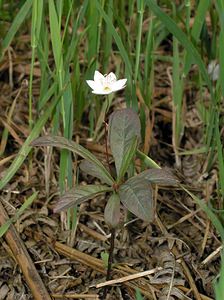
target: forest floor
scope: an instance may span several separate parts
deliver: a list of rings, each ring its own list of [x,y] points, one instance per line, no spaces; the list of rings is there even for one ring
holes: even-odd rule
[[[219,271],[221,242],[205,213],[200,209],[188,194],[178,188],[154,186],[154,200],[156,204],[154,223],[148,224],[134,217],[132,221],[118,229],[116,233],[112,277],[115,281],[109,286],[107,299],[136,299],[137,288],[145,299],[166,300],[169,293],[169,299],[184,299],[209,300],[214,299],[213,282]],[[77,226],[69,231],[65,213],[53,214],[53,208],[59,197],[58,179],[59,175],[59,151],[46,148],[35,148],[16,174],[1,192],[2,216],[5,210],[10,218],[15,212],[34,191],[38,191],[38,195],[32,206],[28,208],[10,228],[8,232],[13,231],[27,250],[50,296],[54,299],[100,299],[103,289],[99,284],[105,282],[106,269],[102,257],[109,250],[110,233],[103,216],[106,199],[101,196],[80,205],[77,218]],[[0,158],[0,177],[3,178],[8,168],[29,134],[28,117],[28,88],[26,84],[30,71],[30,54],[25,52],[22,41],[16,50],[12,61],[6,56],[0,63],[0,131],[1,147],[5,148],[4,155]],[[174,168],[175,158],[172,147],[172,111],[171,86],[167,73],[170,64],[161,62],[157,66],[152,107],[150,113],[150,137],[149,154],[160,166]],[[17,259],[12,252],[9,241],[13,236],[1,237],[0,250],[0,300],[34,299]],[[180,165],[178,172],[184,185],[195,194],[209,202],[211,195],[216,196],[217,170],[215,166],[208,175],[206,172],[207,154],[179,155]],[[203,125],[197,112],[196,103],[200,95],[189,86],[185,91],[185,131],[181,144],[181,150],[191,150],[202,146]],[[104,162],[106,162],[104,137],[97,143],[88,138],[88,126],[83,118],[83,122],[74,133],[74,140],[85,146]],[[40,84],[40,70],[37,64],[34,71],[33,99],[37,98]],[[121,92],[111,107],[111,111],[126,106]],[[95,182],[95,179],[80,172],[78,180],[83,184]],[[2,135],[4,127],[8,129],[9,135],[5,147]],[[7,122],[7,116],[14,100],[15,105],[11,121]],[[51,122],[42,130],[43,134],[50,132]],[[73,168],[77,170],[80,159],[75,157]],[[38,112],[33,108],[34,118],[38,119]],[[20,39],[25,43],[29,39],[25,36]]]

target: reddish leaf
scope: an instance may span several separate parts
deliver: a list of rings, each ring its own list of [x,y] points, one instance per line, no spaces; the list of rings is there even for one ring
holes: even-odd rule
[[[83,202],[93,198],[99,195],[112,190],[112,189],[107,186],[101,185],[87,185],[83,186],[77,186],[70,190],[66,192],[60,197],[58,202],[54,208],[54,213],[56,213],[69,208],[77,205]]]
[[[176,186],[179,184],[179,180],[178,179],[174,174],[174,172],[170,169],[149,169],[147,170],[146,170],[137,175],[138,178],[141,178],[150,182],[151,183],[153,183],[161,185],[165,185]]]
[[[143,220],[149,222],[153,220],[154,214],[154,206],[152,196],[152,190],[151,186],[148,181],[143,179],[139,178],[137,176],[130,179],[120,186],[120,188],[118,192],[120,197],[121,202],[123,203],[126,208],[138,217]]]
[[[118,195],[119,194],[112,194],[109,199],[106,205],[104,213],[105,222],[111,227],[114,228],[119,225],[120,217],[120,199]]]
[[[79,155],[85,159],[89,161],[96,166],[107,180],[108,183],[109,181],[111,186],[112,184],[113,186],[114,180],[110,174],[101,162],[89,151],[80,145],[63,137],[57,136],[44,136],[39,138],[32,141],[31,145],[34,146],[53,146],[68,150],[73,152]]]
[[[109,185],[111,185],[111,180],[109,179],[108,181],[108,177],[104,175],[104,173],[96,165],[89,161],[85,160],[83,160],[80,164],[79,166],[82,171],[88,174],[101,180],[101,182],[106,183]]]
[[[121,167],[124,156],[128,149],[128,148],[133,141],[133,138],[136,137],[140,140],[140,121],[138,116],[136,112],[129,108],[121,110],[116,111],[110,116],[109,125],[109,140],[112,153],[115,160],[115,164],[117,173],[117,175],[120,174]]]

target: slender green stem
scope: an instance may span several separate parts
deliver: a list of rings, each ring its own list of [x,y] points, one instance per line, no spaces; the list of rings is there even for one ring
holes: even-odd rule
[[[191,7],[190,0],[185,0],[186,14],[186,22],[185,22],[187,31],[189,34],[190,30],[190,21]]]
[[[106,123],[107,116],[106,118],[107,114],[107,113],[109,109],[109,98],[107,97],[106,96],[107,106],[105,110],[104,122],[105,136],[105,144],[106,154],[106,158],[109,170],[110,170],[111,175],[112,175],[112,171],[109,160],[108,145],[108,137],[107,122]]]
[[[31,63],[30,75],[29,84],[29,124],[30,130],[32,129],[33,125],[32,104],[32,100],[33,96],[32,93],[33,77],[34,65],[36,48],[37,46],[36,33],[37,15],[37,0],[34,0],[33,4],[32,13],[32,19],[31,38],[31,46],[32,50]]]
[[[134,79],[136,83],[138,75],[139,67],[140,56],[141,46],[142,28],[143,19],[144,7],[144,1],[142,0],[138,0],[137,2],[139,18],[138,25],[138,30],[136,44],[136,55],[135,66]]]

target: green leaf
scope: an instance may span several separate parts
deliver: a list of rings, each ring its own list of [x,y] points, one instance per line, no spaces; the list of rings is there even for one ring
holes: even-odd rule
[[[221,257],[221,270],[219,276],[219,278],[216,278],[214,287],[216,299],[218,300],[220,299],[224,299],[224,252],[222,248]]]
[[[222,224],[217,216],[208,206],[204,201],[200,199],[195,195],[193,194],[182,185],[180,185],[183,190],[191,197],[207,215],[208,217],[211,221],[213,225],[216,229],[220,236],[223,244],[224,240],[224,228]]]
[[[120,199],[117,193],[115,193],[111,195],[106,205],[104,213],[105,222],[111,227],[114,228],[118,226],[119,225],[120,217]]]
[[[103,262],[104,267],[107,268],[108,266],[109,254],[106,252],[104,251],[100,253],[101,257],[101,258]]]
[[[206,83],[213,98],[213,91],[211,81],[208,75],[206,66],[205,65],[198,51],[197,50],[188,38],[187,36],[176,24],[167,14],[163,12],[161,8],[157,5],[155,0],[146,0],[147,5],[148,5],[153,12],[158,18],[173,35],[178,39],[181,44],[187,51],[197,64]]]
[[[223,54],[224,48],[224,16],[223,18],[224,10],[224,4],[223,0],[217,0],[216,3],[216,8],[219,16],[220,26],[221,28],[219,36],[219,57],[220,73],[219,75],[221,88],[222,96],[224,96],[224,86],[223,82],[224,70],[224,58]]]
[[[117,181],[119,182],[124,176],[129,167],[132,160],[133,159],[136,152],[137,147],[138,143],[138,138],[135,136],[132,140],[132,141],[128,147],[128,148],[124,155],[124,158],[123,158],[120,170]]]
[[[13,162],[12,162],[10,166],[5,173],[4,177],[0,180],[0,189],[2,189],[9,181],[12,178],[28,155],[32,148],[30,146],[31,141],[35,139],[40,133],[43,128],[43,127],[50,116],[53,110],[57,104],[60,97],[60,92],[59,94],[52,102],[49,106],[44,112],[42,116],[38,119],[35,125],[20,150]],[[49,93],[49,97],[52,96]]]
[[[209,8],[211,4],[211,0],[200,0],[198,5],[196,9],[195,10],[194,23],[192,27],[191,34],[192,39],[197,43],[199,40],[202,28],[205,21],[206,15]],[[195,63],[194,59],[193,59],[191,54],[188,52],[185,59],[184,72],[184,73],[186,77],[190,69],[192,63]]]
[[[219,125],[219,121],[220,120],[216,119],[215,126],[215,136],[217,147],[218,167],[219,165],[219,182],[221,194],[224,200],[224,159],[223,144],[222,139],[220,133]]]
[[[3,56],[5,51],[9,46],[13,39],[19,29],[21,25],[24,21],[26,17],[30,11],[32,4],[33,1],[31,0],[27,0],[23,5],[20,10],[16,15],[10,28],[7,33],[2,42],[2,47],[0,55],[0,60],[1,60]]]
[[[10,226],[13,222],[12,218],[8,220],[0,227],[0,237],[1,237],[6,233]]]
[[[104,175],[99,167],[93,163],[89,161],[85,160],[83,160],[80,164],[79,166],[82,171],[90,175],[99,179],[104,183],[108,183],[106,184],[111,185],[111,180],[108,180],[108,177]]]
[[[48,5],[49,3],[49,16],[50,26],[51,36],[52,48],[54,56],[56,67],[58,71],[61,69],[62,57],[62,47],[60,30],[57,13],[56,10],[55,4],[53,0],[49,0]]]
[[[18,219],[21,215],[33,202],[36,199],[38,192],[36,192],[30,196],[23,204],[18,210],[13,217],[6,221],[0,228],[0,237],[2,237],[6,232],[12,223],[17,221]]]
[[[54,208],[54,213],[56,213],[74,206],[78,205],[83,202],[93,198],[101,194],[112,191],[112,189],[107,186],[101,185],[87,185],[83,186],[77,186],[70,190],[66,192],[60,197],[58,202]]]
[[[144,153],[139,150],[137,150],[137,157],[139,157],[144,164],[146,166],[150,168],[155,168],[160,169],[160,166],[148,156]]]
[[[141,178],[133,177],[120,186],[118,193],[120,197],[120,200],[126,208],[138,217],[143,220],[149,222],[153,220],[154,214],[154,207],[152,195],[152,190],[151,186],[148,181]]]
[[[110,116],[109,123],[109,141],[112,153],[115,160],[116,171],[119,177],[123,159],[130,145],[133,141],[133,138],[136,137],[140,139],[140,121],[138,115],[132,109],[128,108],[121,110],[116,111]]]
[[[103,174],[104,178],[106,178],[108,183],[111,183],[109,184],[113,186],[114,180],[102,163],[90,152],[86,149],[80,145],[72,141],[70,141],[63,137],[57,136],[45,136],[39,138],[35,140],[30,144],[33,146],[54,146],[62,149],[66,149],[71,151],[79,155],[83,158],[93,163],[101,172]]]
[[[140,292],[139,288],[136,288],[136,300],[143,300],[143,298]]]
[[[171,169],[149,169],[147,170],[146,170],[137,175],[136,177],[141,178],[150,182],[151,183],[153,183],[161,185],[166,185],[177,186],[179,182],[177,178],[174,174]]]

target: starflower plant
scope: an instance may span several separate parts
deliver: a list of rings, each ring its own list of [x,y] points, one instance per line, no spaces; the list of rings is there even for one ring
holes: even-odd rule
[[[129,178],[128,171],[131,165],[135,167],[135,157],[140,143],[141,129],[140,120],[137,113],[130,108],[125,108],[114,112],[109,116],[108,133],[109,144],[114,161],[116,172],[115,174],[87,149],[77,143],[58,136],[49,136],[41,137],[32,142],[32,146],[55,146],[60,148],[69,150],[82,157],[83,161],[80,164],[80,169],[91,176],[100,180],[101,184],[76,185],[73,189],[64,193],[60,198],[54,208],[54,212],[58,212],[80,204],[88,200],[104,194],[107,200],[105,208],[105,221],[110,228],[116,228],[121,222],[120,208],[123,206],[139,218],[147,222],[153,221],[154,215],[154,205],[152,189],[152,184],[177,186],[178,182],[177,178],[169,171],[162,169],[148,169]]]
[[[79,166],[82,171],[97,179],[102,183],[98,184],[77,185],[72,189],[64,193],[60,198],[54,208],[54,212],[58,212],[80,204],[96,197],[104,195],[106,202],[104,213],[104,218],[111,232],[111,238],[107,272],[107,280],[109,280],[112,266],[114,241],[115,237],[115,229],[123,223],[124,216],[121,212],[124,207],[139,218],[147,222],[152,222],[154,217],[153,184],[178,186],[178,180],[172,173],[162,169],[148,169],[136,175],[129,171],[131,166],[135,170],[135,157],[141,141],[141,127],[140,120],[137,113],[130,108],[114,111],[109,117],[108,132],[108,140],[116,171],[115,174],[111,168],[108,159],[108,168],[96,157],[88,150],[79,144],[58,136],[49,136],[41,137],[32,142],[32,146],[55,146],[60,148],[69,150],[82,157],[83,159]],[[127,79],[117,80],[114,72],[104,76],[99,72],[95,70],[94,81],[87,80],[88,85],[93,89],[92,93],[104,95],[117,91],[125,87]],[[134,174],[131,178],[130,174]]]
[[[94,80],[86,80],[87,84],[91,87],[92,91],[92,93],[100,95],[107,95],[125,88],[126,85],[127,79],[123,79],[117,80],[116,75],[112,72],[111,71],[108,75],[104,75],[99,72],[100,71],[95,71],[94,76]]]

